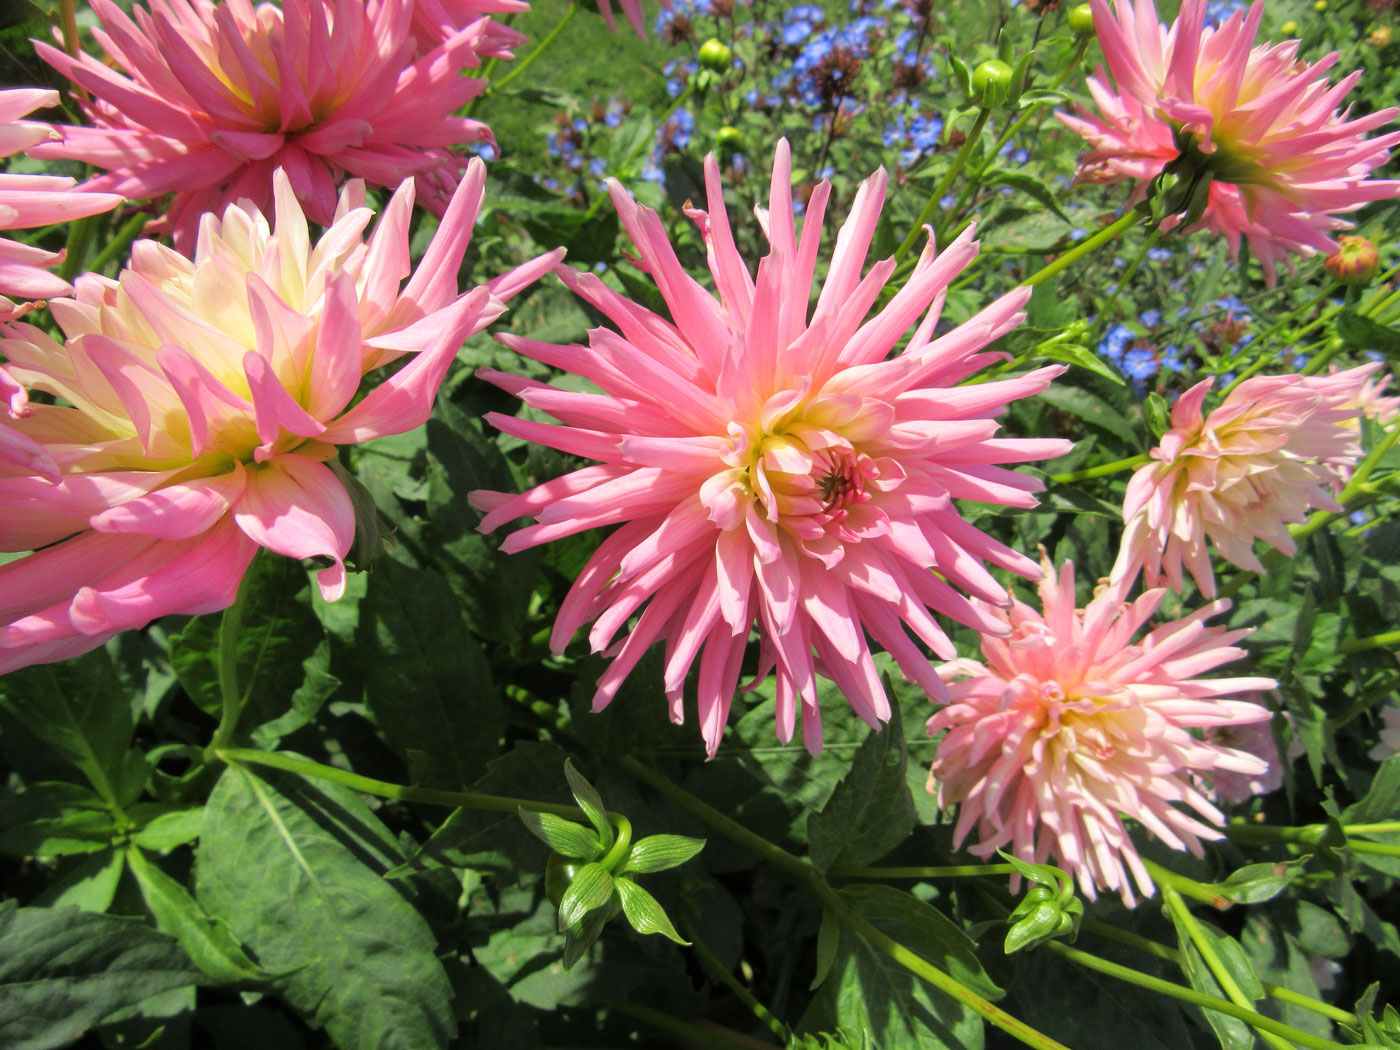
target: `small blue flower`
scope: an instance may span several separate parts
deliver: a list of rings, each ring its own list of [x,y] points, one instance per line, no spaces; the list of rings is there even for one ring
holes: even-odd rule
[[[1152,309],[1143,312],[1139,315],[1139,319],[1142,324],[1147,327],[1156,327],[1161,321],[1161,311]]]

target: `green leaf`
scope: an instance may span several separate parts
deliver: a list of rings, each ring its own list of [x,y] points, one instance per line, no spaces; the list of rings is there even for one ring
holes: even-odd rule
[[[597,860],[605,850],[594,831],[581,825],[550,813],[539,813],[520,808],[519,813],[520,819],[533,834],[560,856],[588,861]]]
[[[1400,812],[1400,756],[1393,756],[1380,763],[1375,775],[1364,796],[1341,813],[1339,819],[1343,825],[1367,824],[1394,820]]]
[[[1041,347],[1041,356],[1047,359],[1077,366],[1108,379],[1120,386],[1126,386],[1127,382],[1120,372],[1097,354],[1085,347],[1066,343],[1047,343]]]
[[[209,800],[196,865],[196,898],[211,916],[225,923],[234,938],[255,953],[261,967],[276,974],[275,987],[314,1025],[323,1027],[341,1050],[423,1050],[445,1046],[455,1034],[450,985],[435,952],[436,942],[423,917],[381,874],[399,859],[394,840],[354,793],[334,785],[278,773],[266,779],[236,765],[224,771]]]
[[[814,978],[808,989],[816,991],[827,978],[835,960],[840,942],[841,924],[839,916],[829,907],[824,907],[818,935]]]
[[[48,883],[44,890],[32,903],[44,907],[76,907],[87,912],[104,913],[111,907],[115,899],[125,866],[122,853],[110,847],[104,852],[69,861],[59,866],[57,876]]]
[[[488,761],[499,753],[504,725],[500,698],[479,645],[467,630],[451,587],[438,575],[406,567],[391,559],[382,559],[371,574],[368,591],[362,603],[357,647],[365,656],[358,667],[367,701],[382,732],[401,754],[417,749],[431,758],[432,773],[426,785],[457,790],[480,778]]]
[[[64,781],[46,781],[31,785],[27,790],[4,800],[0,807],[0,851],[17,857],[33,857],[48,859],[75,854],[97,852],[107,849],[119,833],[113,817],[105,802],[86,786]]]
[[[319,649],[326,633],[312,609],[307,573],[300,563],[290,558],[264,555],[255,559],[244,582],[246,604],[237,637],[235,665],[244,703],[239,732],[248,732],[264,747],[272,746],[281,735],[306,723],[337,683],[327,674],[328,650]],[[222,613],[195,617],[171,640],[170,661],[182,687],[194,702],[209,714],[218,714],[222,704],[218,673],[219,636]]]
[[[163,813],[148,822],[131,836],[132,841],[142,848],[164,854],[197,838],[202,825],[204,813],[203,806]]]
[[[269,976],[249,958],[224,925],[207,914],[181,885],[149,861],[139,848],[133,847],[126,852],[126,860],[137,882],[143,897],[160,930],[176,938],[194,963],[211,979],[221,984],[254,985],[262,983]]]
[[[1293,861],[1266,862],[1248,865],[1237,870],[1213,888],[1222,896],[1234,902],[1248,904],[1260,903],[1274,898],[1290,884],[1304,873],[1304,867],[1310,858],[1303,857]]]
[[[1073,224],[1071,217],[1064,211],[1051,188],[1038,178],[1023,171],[999,168],[989,173],[984,180],[986,186],[1006,186],[1028,195],[1047,208],[1066,222]]]
[[[564,931],[574,926],[587,914],[608,904],[612,898],[614,890],[614,880],[609,872],[600,863],[588,863],[578,870],[560,902],[558,928]]]
[[[574,768],[571,759],[566,759],[564,767],[565,775],[575,800],[597,830],[604,847],[610,847],[614,838],[613,828],[606,814],[606,809],[600,795],[588,780]]]
[[[1062,384],[1053,384],[1037,396],[1056,407],[1077,417],[1087,424],[1103,430],[1121,439],[1135,450],[1140,448],[1141,439],[1126,419],[1122,410],[1114,407],[1093,393],[1076,387]]]
[[[173,940],[136,920],[88,913],[69,908],[19,908],[11,900],[0,904],[0,1045],[10,1050],[43,1050],[67,1046],[109,1014],[160,992],[197,983],[200,975]]]
[[[612,880],[620,897],[624,914],[631,926],[640,934],[660,933],[677,944],[690,945],[677,932],[662,907],[651,894],[630,879],[620,877]]]
[[[108,654],[100,649],[74,659],[16,670],[0,678],[0,704],[29,730],[80,771],[103,801],[120,808],[138,798],[147,770],[141,755],[128,751],[133,727],[128,698],[119,690],[117,673]]]
[[[1154,391],[1148,395],[1143,404],[1143,410],[1149,430],[1153,437],[1159,439],[1171,429],[1171,411],[1164,398]]]
[[[661,834],[643,838],[632,846],[622,871],[644,874],[658,872],[679,866],[698,854],[705,846],[705,840],[670,834]]]
[[[475,869],[494,874],[500,881],[513,883],[526,873],[543,871],[548,851],[515,815],[459,808],[404,862],[386,873],[392,879],[443,866]],[[513,797],[529,797],[552,802],[571,803],[557,772],[566,757],[554,744],[524,741],[490,764],[487,774],[471,788],[475,792]]]
[[[869,1036],[871,1044],[881,1050],[981,1050],[983,1042],[982,1020],[976,1013],[926,983],[847,926],[842,926],[831,971],[801,1025],[802,1030],[860,1032]],[[841,890],[842,897],[877,928],[933,964],[942,966],[946,959],[944,923],[963,942],[958,951],[974,964],[969,944],[947,919],[909,895],[885,886],[857,886]],[[983,975],[975,985],[1000,993]],[[934,913],[933,929],[922,909]]]
[[[959,927],[936,908],[904,891],[882,884],[857,884],[841,888],[840,895],[856,912],[909,949],[945,971],[981,996],[994,1001],[1003,997],[1004,992],[987,974],[974,954],[974,944]]]
[[[1255,1044],[1253,1031],[1245,1021],[1210,1009],[1202,1010],[1202,1015],[1218,1038],[1223,1050],[1251,1050]],[[1221,998],[1227,998],[1215,976],[1210,970],[1193,944],[1183,940],[1181,948],[1182,969],[1192,987],[1201,992]]]
[[[1350,307],[1343,309],[1336,319],[1337,333],[1348,346],[1355,350],[1376,350],[1393,359],[1400,358],[1400,330],[1360,314]]]
[[[810,818],[808,828],[812,862],[823,874],[839,866],[858,867],[879,859],[905,839],[914,826],[916,815],[906,776],[907,750],[899,708],[893,704],[889,724],[880,732],[871,732],[856,753],[849,770],[821,811]]]

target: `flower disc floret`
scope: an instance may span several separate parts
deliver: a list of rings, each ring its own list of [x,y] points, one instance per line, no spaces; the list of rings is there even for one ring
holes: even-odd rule
[[[1244,238],[1272,284],[1280,261],[1292,269],[1294,256],[1337,251],[1330,232],[1351,226],[1341,216],[1370,202],[1400,196],[1400,181],[1369,179],[1370,172],[1385,164],[1400,132],[1364,137],[1392,120],[1398,110],[1386,107],[1356,118],[1337,108],[1361,74],[1357,71],[1330,86],[1324,76],[1339,59],[1335,52],[1312,64],[1298,58],[1299,41],[1254,46],[1264,7],[1262,0],[1231,14],[1219,26],[1206,26],[1206,0],[1186,0],[1171,28],[1159,24],[1153,0],[1092,0],[1093,22],[1108,65],[1087,82],[1098,113],[1080,107],[1078,115],[1058,114],[1062,121],[1086,139],[1093,149],[1080,160],[1079,182],[1136,182],[1131,199],[1143,200],[1168,166],[1201,191],[1191,195],[1200,224],[1225,238],[1233,255]],[[1162,222],[1167,229],[1181,222],[1179,214]]]
[[[684,271],[657,216],[612,184],[612,201],[669,310],[667,319],[625,298],[593,275],[558,268],[565,283],[618,327],[591,331],[588,346],[557,346],[511,335],[499,337],[513,350],[590,380],[597,391],[569,390],[489,370],[481,374],[563,425],[493,414],[487,418],[507,434],[600,461],[524,493],[473,492],[486,532],[522,515],[536,522],[506,538],[502,550],[512,552],[600,526],[621,526],[599,545],[562,604],[550,643],[559,652],[588,620],[592,648],[613,658],[593,697],[595,710],[606,705],[652,642],[665,642],[664,686],[673,720],[682,721],[686,675],[697,659],[700,728],[711,754],[718,747],[753,628],[760,637],[756,682],[775,672],[778,737],[790,740],[800,708],[805,745],[821,747],[816,676],[834,680],[861,718],[876,726],[890,714],[866,636],[890,652],[905,675],[937,696],[944,689],[907,631],[945,658],[954,650],[932,611],[993,631],[998,627],[956,588],[1000,604],[1009,598],[983,561],[1034,577],[1036,563],[990,538],[959,517],[954,498],[1029,508],[1040,482],[1000,466],[1060,455],[1069,445],[1059,440],[997,438],[995,417],[1012,400],[1043,391],[1061,367],[964,388],[955,385],[994,358],[979,351],[1020,322],[1028,290],[1013,291],[947,334],[934,335],[947,285],[978,252],[969,230],[936,256],[931,244],[889,304],[868,317],[896,263],[886,258],[861,274],[883,202],[887,175],[880,169],[860,187],[837,241],[815,309],[808,308],[831,185],[822,181],[812,192],[799,238],[795,224],[787,142],[775,154],[768,207],[758,215],[771,250],[752,273],[735,248],[715,157],[705,164],[708,210],[687,209],[702,231],[714,294]]]
[[[408,228],[414,183],[401,185],[367,241],[363,183],[348,184],[330,227],[314,245],[288,178],[275,174],[276,229],[255,208],[235,206],[204,218],[193,260],[152,241],[137,242],[129,265],[115,281],[91,273],[78,279],[75,298],[50,301],[63,342],[24,322],[4,327],[0,345],[13,378],[56,399],[52,404],[28,404],[22,417],[0,423],[0,550],[31,553],[0,568],[0,671],[70,657],[165,614],[211,612],[229,605],[257,547],[326,565],[318,574],[322,595],[332,601],[345,590],[344,560],[354,537],[355,515],[346,486],[329,464],[340,446],[421,426],[460,343],[504,311],[504,299],[557,263],[556,252],[462,295],[455,280],[483,194],[484,166],[473,160],[416,272],[409,279]],[[365,372],[406,357],[398,370],[356,401]]]
[[[449,34],[420,58],[412,31],[414,0],[286,0],[281,6],[244,0],[155,0],[127,15],[111,0],[93,0],[101,25],[93,34],[116,68],[87,54],[73,55],[36,41],[41,56],[93,97],[84,107],[93,127],[64,127],[64,141],[38,146],[35,156],[82,160],[106,171],[83,186],[138,199],[173,195],[165,221],[184,251],[193,244],[201,214],[247,198],[264,213],[272,209],[272,171],[283,169],[310,220],[329,226],[336,208],[336,186],[348,175],[391,188],[410,176],[417,180],[419,203],[441,216],[464,164],[449,148],[492,139],[487,125],[454,114],[484,89],[484,81],[460,75],[500,45],[490,19],[482,18]]]
[[[976,829],[971,854],[989,859],[1001,848],[1030,863],[1054,862],[1075,877],[1088,898],[1101,889],[1115,890],[1130,907],[1137,891],[1150,896],[1155,890],[1124,822],[1130,818],[1170,847],[1202,854],[1201,841],[1219,839],[1224,817],[1194,780],[1217,771],[1254,776],[1265,774],[1268,763],[1253,754],[1203,740],[1192,731],[1260,722],[1270,717],[1266,708],[1222,696],[1275,687],[1272,679],[1251,677],[1212,679],[1197,676],[1244,654],[1232,644],[1249,633],[1204,625],[1229,605],[1221,600],[1134,641],[1134,636],[1153,615],[1166,592],[1155,589],[1126,604],[1123,587],[1103,587],[1085,609],[1076,608],[1074,566],[1065,562],[1056,577],[1046,560],[1039,612],[1018,601],[1008,610],[984,610],[1003,627],[1001,638],[985,633],[980,646],[985,663],[963,658],[940,666],[939,674],[950,682],[951,702],[928,721],[930,735],[943,731],[927,782],[943,807],[959,806],[954,842],[959,845]]]

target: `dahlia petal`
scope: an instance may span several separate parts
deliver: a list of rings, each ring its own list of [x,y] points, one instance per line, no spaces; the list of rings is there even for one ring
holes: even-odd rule
[[[244,490],[233,506],[233,519],[241,530],[258,545],[293,558],[329,557],[335,564],[317,573],[323,597],[330,602],[339,599],[346,587],[343,560],[354,538],[354,509],[344,488],[327,467],[295,455],[277,456],[248,471]]]

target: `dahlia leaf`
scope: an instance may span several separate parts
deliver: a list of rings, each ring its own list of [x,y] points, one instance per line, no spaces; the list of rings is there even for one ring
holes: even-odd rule
[[[830,907],[824,907],[818,934],[814,978],[808,990],[815,990],[825,981],[831,970],[840,943],[841,923],[839,916]]]
[[[0,852],[17,857],[33,857],[46,860],[68,855],[98,852],[108,848],[118,833],[112,815],[101,798],[86,786],[64,781],[41,781],[30,786],[22,793],[5,799],[0,805]]]
[[[463,621],[456,596],[441,577],[385,558],[374,568],[362,606],[355,651],[376,654],[359,667],[366,700],[386,738],[401,754],[414,749],[430,755],[432,768],[425,785],[457,790],[476,781],[484,772],[487,762],[499,754],[503,722],[500,699],[481,648]]]
[[[820,812],[811,816],[808,828],[812,862],[823,874],[837,867],[859,867],[879,859],[900,843],[914,827],[916,813],[906,777],[907,751],[898,705],[891,707],[891,719],[882,731],[869,733],[858,750],[848,772]]]
[[[1311,857],[1305,856],[1292,861],[1268,862],[1247,865],[1235,871],[1223,881],[1211,888],[1222,896],[1237,903],[1252,904],[1273,899],[1304,873],[1304,869]]]
[[[1255,1046],[1254,1032],[1243,1020],[1206,1009],[1201,1013],[1219,1040],[1223,1050],[1248,1050]],[[1221,998],[1225,997],[1219,982],[1207,966],[1195,946],[1183,940],[1181,951],[1182,957],[1182,969],[1192,987],[1206,994]]]
[[[1154,438],[1159,439],[1171,428],[1171,412],[1162,396],[1154,391],[1149,393],[1143,404],[1143,411],[1150,433]]]
[[[210,796],[195,868],[196,899],[272,973],[278,993],[344,1050],[363,1050],[397,1043],[425,1048],[444,1047],[456,1033],[451,986],[436,953],[436,939],[421,914],[402,892],[412,884],[390,884],[382,874],[402,859],[395,839],[353,792],[332,784],[277,773],[265,778],[240,767],[229,767]]]
[[[579,869],[564,894],[559,906],[558,927],[563,932],[573,927],[587,914],[603,907],[611,900],[615,889],[614,880],[610,873],[600,863],[589,863]]]
[[[632,846],[627,861],[622,870],[642,874],[658,872],[679,866],[698,854],[703,849],[706,840],[670,834],[648,836]]]
[[[584,812],[597,830],[604,847],[611,846],[614,836],[613,830],[600,795],[588,780],[573,767],[572,761],[566,759],[564,769],[572,793],[579,806]]]
[[[1392,359],[1400,358],[1400,330],[1372,319],[1349,308],[1344,308],[1337,318],[1337,332],[1343,341],[1355,350],[1377,350]]]
[[[13,900],[0,903],[0,1044],[12,1050],[42,1050],[67,1046],[109,1014],[160,992],[202,982],[200,974],[173,939],[131,919],[85,913],[73,908],[19,908]]]
[[[244,986],[254,986],[265,982],[270,976],[252,961],[224,925],[207,914],[182,886],[149,860],[139,848],[133,847],[126,851],[126,860],[148,907],[161,931],[175,937],[201,971],[214,982]]]
[[[131,836],[131,841],[144,849],[164,854],[179,846],[198,838],[202,824],[204,811],[202,807],[165,811],[150,819]]]
[[[75,907],[83,911],[98,914],[107,912],[112,906],[126,867],[123,853],[110,846],[106,851],[88,856],[74,864],[64,865],[55,879],[33,903],[51,907]]]
[[[127,806],[139,796],[148,772],[144,758],[128,749],[132,732],[131,704],[115,684],[120,680],[106,652],[95,652],[57,664],[17,670],[0,679],[0,705],[85,777],[102,800],[110,805]]]
[[[1072,222],[1070,216],[1064,212],[1053,191],[1047,184],[1034,176],[1024,172],[1005,169],[997,169],[987,174],[985,181],[988,186],[1005,186],[1019,191],[1028,195],[1066,221]]]
[[[1120,386],[1127,386],[1126,382],[1122,375],[1096,354],[1085,347],[1069,343],[1055,342],[1047,342],[1040,346],[1040,356],[1050,360],[1074,365],[1110,380]]]
[[[559,855],[589,861],[597,859],[604,851],[595,832],[578,824],[553,814],[533,812],[522,808],[517,812],[528,830]]]

